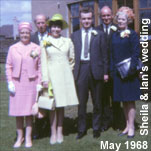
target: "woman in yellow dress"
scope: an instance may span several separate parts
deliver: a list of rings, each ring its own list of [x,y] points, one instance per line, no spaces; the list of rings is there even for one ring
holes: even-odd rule
[[[48,87],[48,83],[51,82],[56,106],[55,110],[50,112],[51,134],[50,140],[50,144],[61,143],[63,142],[63,128],[64,108],[65,106],[76,105],[78,105],[78,101],[75,87],[73,75],[72,71],[74,66],[74,47],[72,42],[71,39],[61,36],[61,31],[69,26],[67,24],[63,19],[61,14],[55,14],[48,22],[51,31],[51,35],[44,39],[42,46],[41,62],[42,68],[42,82],[44,87]]]

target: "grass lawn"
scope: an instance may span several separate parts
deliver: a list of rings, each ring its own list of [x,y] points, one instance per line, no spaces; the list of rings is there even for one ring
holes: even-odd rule
[[[150,123],[151,117],[151,102],[148,102],[149,108],[149,113],[148,118],[149,116],[148,126],[149,126],[148,130],[149,132],[147,136],[141,136],[139,127],[142,123],[142,117],[139,112],[142,107],[142,104],[146,104],[147,103],[141,101],[137,101],[136,106],[137,110],[136,121],[138,127],[136,130],[136,135],[134,139],[129,139],[128,141],[130,145],[130,142],[132,146],[131,150],[129,144],[129,149],[126,149],[125,141],[126,143],[127,139],[127,136],[119,137],[116,135],[120,132],[116,131],[114,131],[111,127],[108,131],[101,133],[101,135],[98,139],[94,139],[93,136],[93,131],[90,124],[87,134],[85,137],[78,141],[75,139],[77,134],[77,107],[69,107],[65,109],[64,131],[65,136],[64,137],[64,141],[62,144],[50,145],[49,142],[49,137],[45,137],[38,140],[33,140],[33,147],[30,149],[25,149],[23,144],[21,148],[17,149],[14,150],[12,146],[13,146],[15,137],[16,130],[15,119],[14,117],[9,117],[8,114],[8,103],[9,95],[7,91],[7,87],[4,74],[4,65],[1,64],[0,67],[0,151],[97,151],[101,150],[100,147],[100,141],[109,141],[109,143],[121,143],[120,151],[124,151],[128,150],[139,151],[137,150],[144,151],[151,151],[151,121]],[[89,99],[87,108],[88,116],[91,117],[92,115],[92,105],[90,100]],[[148,149],[143,149],[143,141],[147,141],[148,143]],[[111,150],[115,151],[116,149],[115,148],[111,149],[106,149],[107,150]],[[142,146],[139,145],[141,142]]]

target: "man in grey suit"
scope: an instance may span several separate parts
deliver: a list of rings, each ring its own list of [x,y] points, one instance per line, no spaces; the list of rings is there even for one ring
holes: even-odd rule
[[[103,32],[95,30],[92,26],[93,20],[93,13],[92,9],[88,7],[85,7],[80,10],[80,22],[82,26],[82,28],[71,35],[71,38],[74,44],[75,50],[75,60],[74,75],[77,89],[78,99],[79,97],[78,118],[78,134],[76,138],[79,139],[86,135],[87,130],[86,125],[86,105],[88,100],[89,92],[90,91],[91,92],[93,107],[93,137],[97,139],[100,135],[101,110],[101,101],[103,82],[108,80],[108,59],[106,47],[107,47],[105,37]]]
[[[32,35],[31,36],[31,41],[39,45],[40,45],[40,44],[44,37],[46,37],[48,35],[46,22],[46,16],[42,15],[44,14],[40,14],[36,16],[34,21],[37,28],[37,31]],[[35,121],[33,131],[33,139],[37,139],[44,136],[44,135],[48,135],[45,133],[49,133],[47,132],[47,128],[49,128],[49,119],[50,118],[46,117],[41,119],[35,118]]]
[[[31,41],[39,45],[40,45],[40,42],[44,39],[42,38],[46,37],[48,34],[46,22],[46,16],[42,15],[44,14],[40,14],[36,16],[34,21],[37,28],[37,31],[32,35],[31,36]]]
[[[111,106],[110,99],[112,98],[113,88],[113,83],[111,77],[110,77],[108,81],[109,82],[104,83],[103,91],[102,106],[102,111],[103,121],[101,127],[101,131],[106,131],[112,124],[113,122],[113,127],[114,129],[118,129],[120,125],[117,124],[119,124],[118,119],[119,121],[120,107],[120,103],[116,103],[112,101],[112,109]],[[100,13],[100,17],[102,21],[102,23],[97,27],[95,28],[105,33],[107,38],[108,53],[109,59],[110,57],[110,45],[111,39],[113,32],[117,30],[117,28],[115,24],[113,24],[113,15],[112,10],[108,7],[110,6],[105,6],[101,8]]]

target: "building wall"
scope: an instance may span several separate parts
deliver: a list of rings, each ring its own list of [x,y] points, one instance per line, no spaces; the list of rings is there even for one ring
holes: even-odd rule
[[[68,22],[68,11],[67,4],[72,2],[76,2],[80,0],[32,0],[32,20],[34,20],[34,19],[37,14],[41,14],[41,13],[45,15],[50,18],[54,15],[52,14],[58,13],[62,14],[64,19]],[[67,29],[62,32],[62,33],[64,36],[68,36],[69,34]],[[34,29],[33,27],[34,31],[37,29],[36,28],[33,24]]]

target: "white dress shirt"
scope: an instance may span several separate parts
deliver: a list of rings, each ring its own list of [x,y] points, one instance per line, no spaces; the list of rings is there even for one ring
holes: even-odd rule
[[[81,56],[81,60],[87,61],[90,60],[90,53],[89,51],[88,56],[86,59],[84,56],[84,46],[85,40],[86,32],[84,28],[81,29],[82,33],[81,31],[82,36],[81,34],[82,40],[82,45]],[[88,42],[90,48],[90,42],[91,36],[92,28],[89,28],[87,32],[88,32]]]
[[[46,30],[46,32],[42,34],[39,32],[38,33],[38,38],[40,42],[41,43],[44,38],[48,36],[48,32]]]

